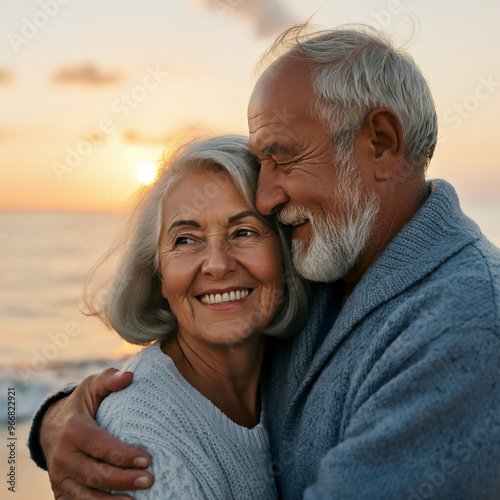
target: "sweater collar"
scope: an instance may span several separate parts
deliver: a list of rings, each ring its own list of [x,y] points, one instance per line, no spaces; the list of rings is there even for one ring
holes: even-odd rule
[[[450,184],[442,180],[428,181],[430,195],[418,211],[389,244],[373,266],[368,270],[347,301],[339,317],[341,330],[350,329],[367,314],[376,307],[391,299],[431,273],[446,260],[465,246],[479,239],[481,233],[478,226],[462,212],[456,192]]]
[[[481,233],[478,226],[461,211],[457,194],[450,184],[442,180],[428,181],[430,195],[418,211],[389,244],[379,258],[360,281],[345,304],[327,337],[309,365],[306,374],[302,372],[302,388],[314,374],[318,371],[334,350],[348,333],[374,309],[398,295],[431,273],[442,263],[465,246],[479,239]],[[310,319],[297,340],[300,345],[294,345],[294,351],[303,351],[307,359],[311,359],[309,350],[319,321],[314,316],[322,313],[315,309],[311,314]],[[317,303],[326,304],[329,293],[325,287],[319,287],[319,294],[321,298]]]

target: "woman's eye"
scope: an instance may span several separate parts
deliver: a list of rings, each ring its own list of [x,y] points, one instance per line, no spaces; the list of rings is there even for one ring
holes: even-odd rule
[[[188,237],[182,236],[176,239],[174,244],[175,246],[180,245],[186,245],[194,242],[194,240]]]
[[[240,229],[236,231],[235,236],[238,237],[244,237],[251,236],[255,234],[255,232],[248,229]]]

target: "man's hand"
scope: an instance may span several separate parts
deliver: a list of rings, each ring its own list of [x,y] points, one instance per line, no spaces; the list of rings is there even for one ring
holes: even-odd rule
[[[151,474],[139,469],[148,467],[150,463],[150,456],[138,447],[126,444],[113,437],[98,426],[94,419],[101,401],[111,392],[118,391],[130,385],[134,374],[130,372],[120,372],[111,367],[100,374],[87,377],[75,390],[71,395],[55,403],[48,409],[41,426],[40,440],[46,459],[51,484],[56,500],[102,500],[106,499],[121,500],[130,500],[130,496],[105,494],[95,488],[120,491],[149,488],[154,483]]]

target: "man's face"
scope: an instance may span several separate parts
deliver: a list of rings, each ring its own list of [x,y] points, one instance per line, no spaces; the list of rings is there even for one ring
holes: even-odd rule
[[[332,196],[336,189],[335,167],[332,163],[332,155],[328,130],[310,114],[313,103],[313,95],[310,83],[308,64],[302,61],[294,61],[297,65],[287,65],[276,75],[264,74],[257,84],[251,97],[248,111],[250,138],[250,148],[257,157],[261,166],[256,197],[257,208],[264,216],[278,211],[288,205],[300,205],[312,210],[317,217],[325,217],[326,213],[335,213],[336,201]],[[308,221],[295,221],[293,232],[293,237],[306,243],[311,237],[311,228]]]
[[[310,280],[330,282],[342,277],[354,266],[365,246],[378,208],[376,197],[364,187],[355,164],[341,165],[334,162],[329,131],[312,114],[314,98],[309,65],[304,61],[295,59],[279,63],[275,72],[266,72],[257,83],[249,104],[250,148],[260,161],[261,166],[256,197],[257,208],[263,214],[277,213],[282,222],[293,227],[293,249],[294,263],[301,274]],[[344,175],[348,169],[350,174]]]

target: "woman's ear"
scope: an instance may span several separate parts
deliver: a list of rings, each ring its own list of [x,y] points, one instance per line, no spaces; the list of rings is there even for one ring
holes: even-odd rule
[[[365,166],[369,166],[370,171],[377,181],[387,181],[396,175],[399,167],[404,158],[404,150],[403,129],[401,121],[397,115],[392,109],[385,107],[375,109],[369,113],[365,120],[361,129],[356,136],[354,143],[356,158],[358,165],[361,163]]]

